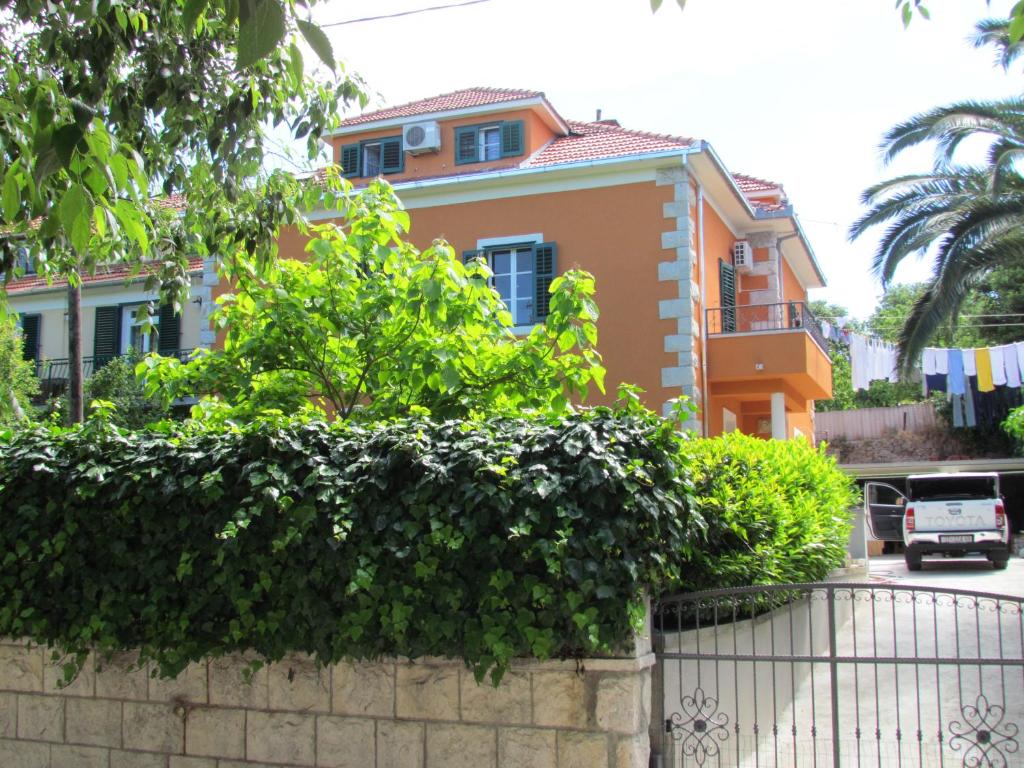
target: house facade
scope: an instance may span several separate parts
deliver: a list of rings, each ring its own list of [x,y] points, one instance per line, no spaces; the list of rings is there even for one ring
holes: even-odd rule
[[[145,275],[133,276],[127,266],[99,267],[96,273],[82,277],[82,339],[83,372],[86,378],[116,356],[154,352],[185,357],[193,350],[213,343],[215,335],[210,329],[209,315],[213,307],[211,296],[218,279],[215,264],[198,259],[190,262],[188,271],[191,284],[190,302],[177,314],[169,305],[161,305],[157,292],[145,289]],[[68,354],[67,282],[59,279],[51,283],[35,274],[30,263],[24,262],[26,274],[9,282],[6,287],[9,309],[17,314],[22,331],[26,359],[34,360],[44,396],[59,393],[66,387],[69,375]],[[146,332],[139,319],[140,307],[149,314],[153,330]]]
[[[641,386],[648,405],[658,411],[683,394],[700,408],[692,426],[710,436],[735,429],[769,438],[813,437],[813,401],[832,396],[831,366],[818,323],[807,308],[807,290],[825,285],[812,249],[780,184],[730,172],[705,141],[625,129],[612,119],[583,122],[564,119],[540,92],[476,87],[346,119],[328,139],[335,159],[356,186],[380,175],[391,183],[412,217],[410,239],[422,249],[441,236],[467,257],[484,257],[519,329],[543,321],[551,278],[569,269],[580,268],[595,274],[600,312],[598,345],[608,371],[608,394],[595,402],[612,401],[620,381]],[[285,236],[280,247],[283,256],[301,257],[302,242]]]

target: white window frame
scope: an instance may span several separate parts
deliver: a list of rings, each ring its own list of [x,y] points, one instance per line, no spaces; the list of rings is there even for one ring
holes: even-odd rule
[[[545,242],[543,233],[534,233],[523,235],[494,237],[478,239],[477,244],[477,250],[487,256],[488,268],[492,267],[492,252],[516,246],[531,245],[537,245]],[[526,335],[535,327],[536,323],[528,324],[514,325],[511,330],[518,335]],[[514,274],[512,275],[513,301],[515,296],[514,291]],[[536,278],[536,268],[534,264],[534,281]]]
[[[362,145],[361,150],[362,171],[361,175],[365,177],[377,177],[382,175],[383,171],[383,159],[382,144],[378,142],[367,143]],[[371,173],[369,169],[369,151],[372,149],[376,150],[376,162],[377,166],[375,172]]]
[[[477,132],[478,144],[478,162],[488,162],[502,159],[502,155],[501,136],[502,132],[500,124],[496,124],[479,128]],[[487,157],[488,136],[496,136],[496,153],[494,157]]]
[[[147,304],[140,303],[138,304],[122,306],[121,325],[121,337],[119,343],[119,353],[126,356],[132,348],[131,341],[132,329],[142,325],[136,318],[138,310]],[[152,328],[150,333],[143,338],[143,348],[139,353],[144,355],[156,351],[156,342],[159,325],[159,312],[150,316]]]

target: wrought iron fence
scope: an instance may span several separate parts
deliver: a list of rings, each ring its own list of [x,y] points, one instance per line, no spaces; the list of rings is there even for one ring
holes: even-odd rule
[[[927,588],[835,583],[743,588],[691,594],[661,600],[655,614],[655,639],[658,664],[655,699],[663,726],[658,760],[666,768],[689,766],[961,766],[973,768],[1005,768],[1024,765],[1018,730],[1024,718],[1024,599],[1003,595]]]
[[[784,330],[802,329],[807,331],[821,348],[827,354],[827,343],[818,321],[805,302],[784,302],[782,303],[746,305],[731,307],[710,308],[706,312],[706,326],[709,335],[717,335],[739,333],[776,332]]]

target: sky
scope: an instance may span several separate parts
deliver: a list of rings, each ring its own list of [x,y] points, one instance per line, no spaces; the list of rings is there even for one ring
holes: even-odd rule
[[[593,120],[597,109],[629,128],[706,139],[731,170],[782,182],[800,218],[829,284],[811,295],[846,307],[858,318],[870,314],[882,290],[869,271],[877,237],[872,234],[850,244],[845,233],[862,210],[858,196],[867,185],[899,173],[927,170],[932,160],[929,152],[913,152],[886,168],[879,158],[878,143],[888,127],[916,113],[959,99],[1009,96],[1019,84],[1019,74],[1008,75],[994,65],[992,52],[972,48],[966,41],[978,18],[1007,13],[1013,0],[930,0],[931,21],[918,18],[905,30],[891,0],[689,0],[684,11],[669,0],[654,14],[647,0],[487,0],[478,4],[399,18],[325,27],[338,56],[366,81],[372,108],[401,103],[476,85],[541,90],[564,118]],[[316,7],[314,18],[324,24],[457,2],[448,0],[330,0]],[[928,275],[927,261],[910,260],[899,270],[897,281],[921,280]]]

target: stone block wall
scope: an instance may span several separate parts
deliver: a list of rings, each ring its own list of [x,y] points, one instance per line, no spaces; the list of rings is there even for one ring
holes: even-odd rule
[[[11,768],[242,768],[246,766],[291,766],[335,768],[648,768],[652,656],[572,662],[525,662],[514,665],[499,687],[478,683],[460,662],[438,660],[344,663],[320,669],[306,657],[295,657],[259,670],[248,683],[243,679],[246,657],[222,658],[191,666],[175,680],[158,679],[133,665],[134,657],[128,653],[105,663],[93,658],[70,686],[59,688],[60,666],[51,662],[48,650],[11,640],[0,641],[0,767]]]

